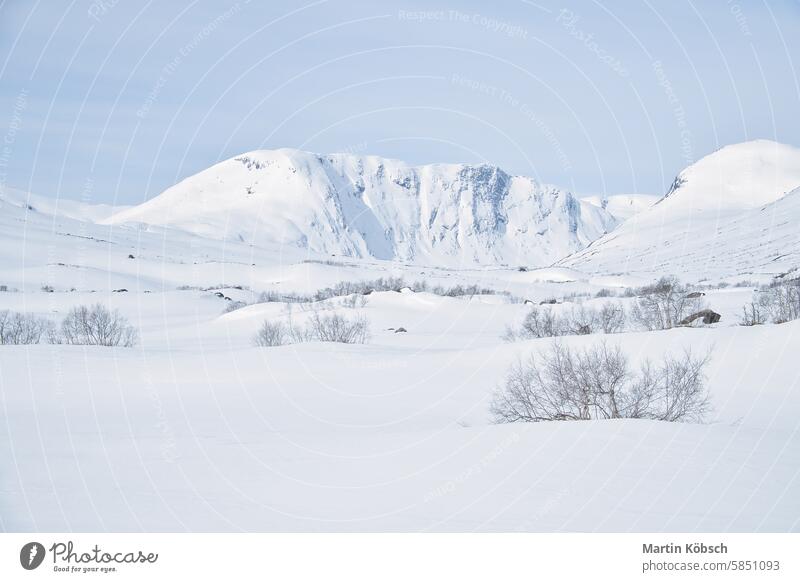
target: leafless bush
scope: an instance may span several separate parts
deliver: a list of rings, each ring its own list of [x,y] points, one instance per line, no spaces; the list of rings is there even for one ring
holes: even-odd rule
[[[254,338],[255,345],[262,347],[270,347],[283,345],[289,342],[289,336],[287,328],[284,324],[277,322],[264,321],[261,328],[259,329]]]
[[[38,317],[27,313],[13,312],[8,310],[4,310],[0,312],[0,345],[12,345],[35,344],[40,342],[41,340],[53,326],[52,322],[44,318]]]
[[[643,363],[634,392],[643,413],[640,417],[672,422],[701,422],[710,408],[705,381],[704,369],[710,360],[710,355],[696,359],[687,349],[680,357],[666,356],[659,366],[655,366],[649,362]]]
[[[349,344],[364,343],[368,340],[369,334],[368,320],[363,316],[357,316],[353,318],[347,318],[335,313],[322,315],[316,312],[309,320],[307,325],[315,341],[344,343]]]
[[[300,343],[316,341],[317,339],[311,326],[309,325],[295,325],[291,323],[287,326],[288,343]]]
[[[306,259],[301,262],[309,264],[317,264],[329,266],[344,266],[347,264],[341,261],[336,261],[329,259],[325,259],[321,260],[317,259]]]
[[[283,302],[284,303],[299,303],[312,302],[314,297],[301,295],[294,293],[280,293],[273,291],[268,291],[260,293],[257,303]]]
[[[674,277],[662,277],[659,281],[652,285],[644,287],[639,290],[640,295],[631,310],[631,319],[646,330],[657,330],[670,329],[679,325],[682,320],[703,308],[703,300],[698,297],[689,297],[687,288]]]
[[[582,350],[572,350],[556,342],[549,352],[538,358],[533,356],[512,366],[507,375],[503,386],[495,392],[490,411],[496,423],[627,418],[640,418],[676,422],[701,422],[709,408],[708,399],[703,372],[709,358],[696,359],[688,350],[680,357],[666,356],[658,366],[646,361],[636,372],[632,370],[628,360],[618,347],[609,347],[605,342]]]
[[[428,292],[442,296],[455,297],[483,295],[503,295],[512,301],[523,302],[522,298],[513,296],[507,291],[481,287],[474,285],[456,285],[449,287],[444,287],[440,285],[431,286],[425,281],[407,282],[401,277],[387,277],[364,281],[343,281],[331,287],[320,289],[312,294],[280,293],[273,291],[261,292],[258,303],[274,302],[297,303],[316,303],[339,297],[348,297],[349,301],[353,302],[362,300],[349,298],[354,295],[367,296],[374,292],[390,291],[399,292],[405,289],[409,289],[415,292]]]
[[[596,298],[606,298],[611,297],[617,295],[615,294],[617,293],[610,289],[604,288],[598,291],[595,295]]]
[[[278,346],[293,343],[301,343],[315,341],[354,344],[362,344],[367,342],[369,338],[369,320],[363,316],[349,318],[335,313],[325,314],[314,312],[304,325],[285,325],[279,322],[265,321],[256,334],[254,340],[255,345],[262,347]]]
[[[779,324],[798,319],[800,319],[800,280],[793,280],[786,282],[775,283],[761,290],[758,294],[757,302],[763,311],[767,313],[771,322]]]
[[[518,331],[513,328],[507,328],[504,337],[505,341],[514,341],[518,339],[528,339],[552,337],[563,335],[563,325],[561,319],[556,315],[552,309],[533,306],[526,315]]]
[[[748,287],[754,287],[752,288],[758,287],[758,285],[755,281],[749,280],[740,280],[733,284],[733,287],[739,288]],[[722,284],[720,284],[720,287],[722,287]]]
[[[355,309],[356,308],[362,308],[366,306],[367,302],[367,297],[363,295],[357,294],[353,294],[348,296],[342,301],[342,305],[347,308]]]
[[[766,323],[768,319],[768,312],[761,303],[757,301],[753,301],[743,307],[743,312],[740,318],[740,325],[745,326],[751,326],[760,325]]]
[[[562,316],[560,326],[562,330],[562,335],[589,335],[598,332],[598,311],[581,305],[572,308]]]
[[[112,311],[100,303],[90,306],[81,306],[73,308],[63,320],[60,329],[60,341],[67,344],[86,345],[115,346],[131,347],[135,345],[138,339],[138,332],[118,310]]]
[[[619,332],[624,330],[626,323],[626,314],[624,309],[621,305],[611,302],[606,302],[598,309],[582,305],[575,306],[559,315],[552,308],[533,306],[524,319],[519,329],[507,328],[504,337],[507,341],[513,341],[519,339],[530,339],[561,336],[566,335],[588,335],[598,333],[610,334]]]
[[[565,303],[570,303],[579,302],[584,299],[591,297],[590,293],[586,292],[577,292],[573,292],[565,294],[561,297],[561,301]]]
[[[603,333],[608,334],[617,333],[624,330],[626,323],[626,313],[622,305],[612,302],[606,302],[601,307],[598,313],[598,324]]]
[[[224,313],[229,313],[243,308],[248,306],[247,302],[239,301],[231,301],[227,303],[225,310],[224,308]]]

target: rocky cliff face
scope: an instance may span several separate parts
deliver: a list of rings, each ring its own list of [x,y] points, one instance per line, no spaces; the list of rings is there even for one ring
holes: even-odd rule
[[[616,218],[604,207],[581,202],[569,193],[552,186],[542,185],[527,177],[511,175],[492,165],[439,164],[414,167],[399,161],[370,156],[338,154],[323,156],[299,150],[255,151],[224,161],[181,182],[148,202],[115,214],[107,222],[114,224],[134,222],[174,227],[220,239],[237,239],[257,244],[261,241],[303,247],[314,253],[406,261],[424,264],[511,264],[546,265],[582,248],[616,226]]]

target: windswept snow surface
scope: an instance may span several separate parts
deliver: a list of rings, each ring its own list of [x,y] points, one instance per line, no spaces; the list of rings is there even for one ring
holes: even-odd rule
[[[495,252],[511,254],[508,265],[536,264],[513,255],[541,252],[519,239],[460,233],[433,245],[427,235],[381,236],[384,217],[418,220],[433,181],[455,185],[462,168],[384,166],[384,180],[419,177],[410,205],[379,203],[380,189],[372,184],[380,162],[343,156],[320,161],[306,154],[272,153],[282,171],[249,170],[243,161],[226,162],[203,178],[204,193],[179,186],[147,205],[108,215],[107,209],[7,195],[0,201],[0,307],[59,320],[72,306],[101,303],[121,310],[141,334],[136,348],[50,345],[0,347],[0,529],[19,531],[800,531],[800,323],[738,327],[740,309],[754,298],[754,288],[719,285],[724,277],[764,282],[798,264],[796,223],[800,217],[800,191],[787,193],[795,175],[774,165],[788,149],[751,143],[726,187],[735,201],[729,213],[713,206],[719,195],[698,163],[668,197],[619,228],[621,243],[608,236],[558,266],[534,269],[478,264]],[[604,340],[621,347],[634,364],[687,350],[712,356],[707,373],[712,409],[706,424],[678,424],[633,420],[493,425],[488,404],[511,362],[550,348],[550,339],[502,342],[505,327],[519,324],[534,303],[557,298],[556,312],[613,301],[629,308],[633,300],[621,292],[647,283],[667,272],[704,279],[705,302],[723,316],[720,323],[705,327],[561,338],[565,345],[579,348]],[[312,343],[257,349],[251,339],[264,320],[301,323],[315,312],[366,316],[372,337],[366,345]],[[472,284],[510,293],[453,297],[404,290],[372,293],[356,308],[340,297],[314,303],[253,303],[263,290],[278,296],[389,276],[446,287]],[[361,233],[323,228],[320,200],[350,200],[336,217],[370,216]],[[459,229],[476,218],[493,205],[461,206],[475,195],[478,182],[471,182],[454,205],[441,203],[442,212],[462,212]],[[561,200],[543,223],[557,230],[566,195],[527,187],[532,199]],[[256,207],[228,183],[242,184],[243,176],[260,177]],[[365,181],[362,193],[344,199],[342,181],[358,175]],[[301,187],[311,174],[319,184],[323,173],[336,194]],[[376,248],[393,257],[414,251],[414,262],[378,260]],[[428,264],[439,252],[466,264]],[[759,179],[750,156],[755,150],[765,159]],[[501,200],[529,200],[511,185]],[[684,230],[684,217],[716,229]],[[308,245],[286,244],[302,230]],[[617,292],[612,298],[594,298],[599,290]],[[234,300],[252,304],[227,313]],[[292,187],[278,192],[275,175]],[[261,202],[271,210],[255,219]],[[754,183],[773,175],[763,190]]]
[[[558,264],[594,273],[622,272],[643,273],[671,273],[694,279],[780,274],[796,268],[800,262],[800,239],[798,227],[800,196],[800,149],[763,139],[725,147],[702,159],[679,174],[668,194],[652,207],[633,216],[618,228]]]
[[[250,337],[264,317],[289,318],[286,306],[266,303],[221,316],[217,299],[201,292],[175,291],[146,296],[127,295],[113,301],[142,329],[142,345],[133,349],[40,345],[2,348],[3,443],[0,450],[3,472],[0,512],[6,530],[445,531],[796,531],[800,525],[800,439],[797,434],[798,376],[795,361],[800,342],[800,325],[673,330],[669,332],[618,334],[610,338],[636,360],[682,349],[715,350],[709,377],[715,411],[708,425],[668,424],[643,421],[609,421],[496,426],[488,423],[488,398],[510,361],[547,346],[543,340],[509,344],[498,341],[503,324],[523,315],[523,306],[416,294],[376,293],[362,311],[371,320],[373,339],[369,345],[306,344],[265,349],[251,347]],[[53,300],[44,294],[29,301],[27,308],[47,313]],[[62,294],[62,306],[96,300],[95,296]],[[584,345],[593,338],[566,338],[568,345]],[[410,331],[398,335],[386,329],[401,324]]]
[[[112,215],[108,224],[139,223],[174,227],[212,238],[243,241],[259,245],[268,242],[339,256],[399,260],[421,264],[461,266],[501,264],[548,265],[567,254],[577,251],[616,226],[618,221],[604,208],[580,201],[569,193],[522,176],[511,176],[496,166],[443,164],[414,167],[396,160],[344,154],[321,155],[290,149],[251,152],[229,159],[186,179],[144,204]]]

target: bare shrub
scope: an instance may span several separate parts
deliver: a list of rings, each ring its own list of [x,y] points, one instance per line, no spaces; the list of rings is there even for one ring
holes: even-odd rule
[[[637,371],[632,370],[627,358],[618,347],[610,347],[604,342],[582,350],[572,350],[555,341],[549,352],[538,358],[534,356],[513,365],[507,374],[504,385],[495,392],[490,411],[496,423],[627,418],[640,418],[676,422],[702,421],[709,408],[703,371],[710,358],[697,359],[687,350],[681,357],[666,356],[658,366],[646,361]]]
[[[598,313],[593,309],[581,305],[576,307],[572,307],[561,319],[561,325],[562,335],[589,335],[598,331]]]
[[[603,333],[608,334],[621,332],[625,328],[626,322],[626,313],[621,304],[610,302],[606,302],[601,307],[598,313],[598,324]]]
[[[526,315],[518,331],[510,327],[506,329],[504,337],[505,341],[514,341],[518,339],[529,339],[551,337],[562,335],[562,323],[551,309],[533,306]]]
[[[239,301],[231,301],[227,303],[225,310],[224,308],[224,313],[229,313],[243,308],[248,306],[247,302]]]
[[[367,301],[367,297],[363,295],[357,294],[353,294],[348,296],[343,299],[342,304],[344,307],[353,309],[366,307]]]
[[[314,341],[316,340],[312,327],[307,325],[303,326],[294,325],[290,323],[287,327],[287,332],[289,340],[289,343],[301,343]]]
[[[533,306],[524,319],[519,329],[507,328],[503,337],[507,341],[514,341],[518,339],[530,339],[561,336],[566,335],[588,335],[596,333],[617,333],[624,330],[626,323],[626,314],[624,309],[621,305],[611,302],[607,302],[598,309],[582,305],[574,306],[569,310],[560,315],[550,308]]]
[[[347,264],[340,261],[336,261],[329,259],[320,260],[318,259],[306,259],[301,262],[309,264],[319,264],[329,266],[344,266]]]
[[[280,293],[273,291],[262,292],[257,302],[316,303],[339,297],[348,297],[348,301],[359,302],[363,300],[350,298],[352,295],[367,296],[374,292],[392,291],[399,292],[406,288],[416,292],[429,292],[436,295],[452,297],[472,297],[478,295],[499,295],[507,297],[511,301],[522,302],[523,299],[512,295],[507,291],[481,287],[474,285],[463,285],[459,284],[449,287],[444,287],[440,285],[430,286],[426,280],[408,283],[401,277],[384,277],[366,281],[343,281],[331,287],[320,289],[312,294]]]
[[[753,301],[743,307],[743,311],[740,317],[740,325],[745,326],[751,326],[760,325],[766,323],[768,319],[768,311],[759,301]]]
[[[655,366],[649,362],[643,363],[634,391],[640,406],[644,406],[642,415],[636,417],[673,422],[702,422],[710,408],[705,382],[704,370],[710,359],[709,354],[702,358],[695,358],[687,349],[680,357],[666,356],[659,366]]]
[[[704,303],[700,297],[689,297],[687,288],[679,282],[677,278],[671,277],[663,277],[653,285],[644,287],[639,290],[640,295],[631,310],[631,318],[642,327],[647,330],[659,330],[670,329],[679,325],[682,320],[703,308]]]
[[[369,320],[363,316],[349,318],[335,313],[323,314],[319,312],[314,312],[304,325],[285,325],[279,322],[265,321],[254,337],[254,344],[261,347],[277,346],[292,343],[301,343],[315,341],[354,344],[362,344],[367,342],[369,338]]]
[[[579,302],[583,299],[588,298],[591,296],[589,292],[579,292],[575,292],[567,293],[561,297],[562,302],[566,303],[570,303]]]
[[[0,345],[22,345],[39,343],[43,337],[47,335],[48,331],[53,327],[53,323],[47,319],[35,316],[31,314],[4,310],[0,312]]]
[[[771,321],[779,324],[798,319],[800,319],[800,280],[793,280],[786,282],[775,283],[764,289],[759,292],[757,301],[760,307],[768,314]]]
[[[595,295],[596,298],[605,298],[612,297],[616,295],[616,292],[610,289],[604,288],[598,291]]]
[[[279,322],[271,322],[267,320],[263,322],[261,327],[256,334],[254,338],[255,345],[262,347],[267,347],[280,346],[288,343],[289,337],[288,331],[286,326]]]
[[[284,303],[301,303],[314,301],[311,296],[305,296],[294,293],[289,293],[283,294],[273,291],[268,291],[260,293],[257,303],[283,302]]]
[[[349,344],[364,343],[368,340],[369,334],[368,320],[363,316],[357,316],[353,318],[348,318],[335,313],[322,315],[316,312],[308,321],[307,327],[311,332],[311,336],[315,341],[344,343]]]
[[[138,332],[118,310],[112,311],[100,303],[90,306],[79,306],[72,309],[63,320],[60,329],[60,341],[67,344],[84,345],[115,346],[131,347],[135,345],[138,339]]]

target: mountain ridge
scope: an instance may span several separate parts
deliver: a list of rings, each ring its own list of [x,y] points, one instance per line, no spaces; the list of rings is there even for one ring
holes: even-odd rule
[[[647,210],[637,214],[587,247],[560,260],[557,264],[591,273],[612,272],[652,273],[657,272],[679,274],[693,278],[755,274],[780,274],[796,268],[800,262],[800,240],[795,226],[800,216],[800,149],[768,140],[755,140],[723,147],[687,167],[678,174],[667,194]]]
[[[619,221],[605,208],[582,202],[571,193],[524,176],[513,175],[491,164],[431,164],[415,166],[382,157],[345,154],[316,154],[285,148],[277,150],[258,150],[237,155],[185,179],[144,204],[116,213],[104,222],[108,224],[137,223],[174,227],[219,239],[237,239],[255,244],[263,240],[301,247],[313,252],[357,257],[441,264],[512,264],[547,265],[580,248],[615,227]]]

